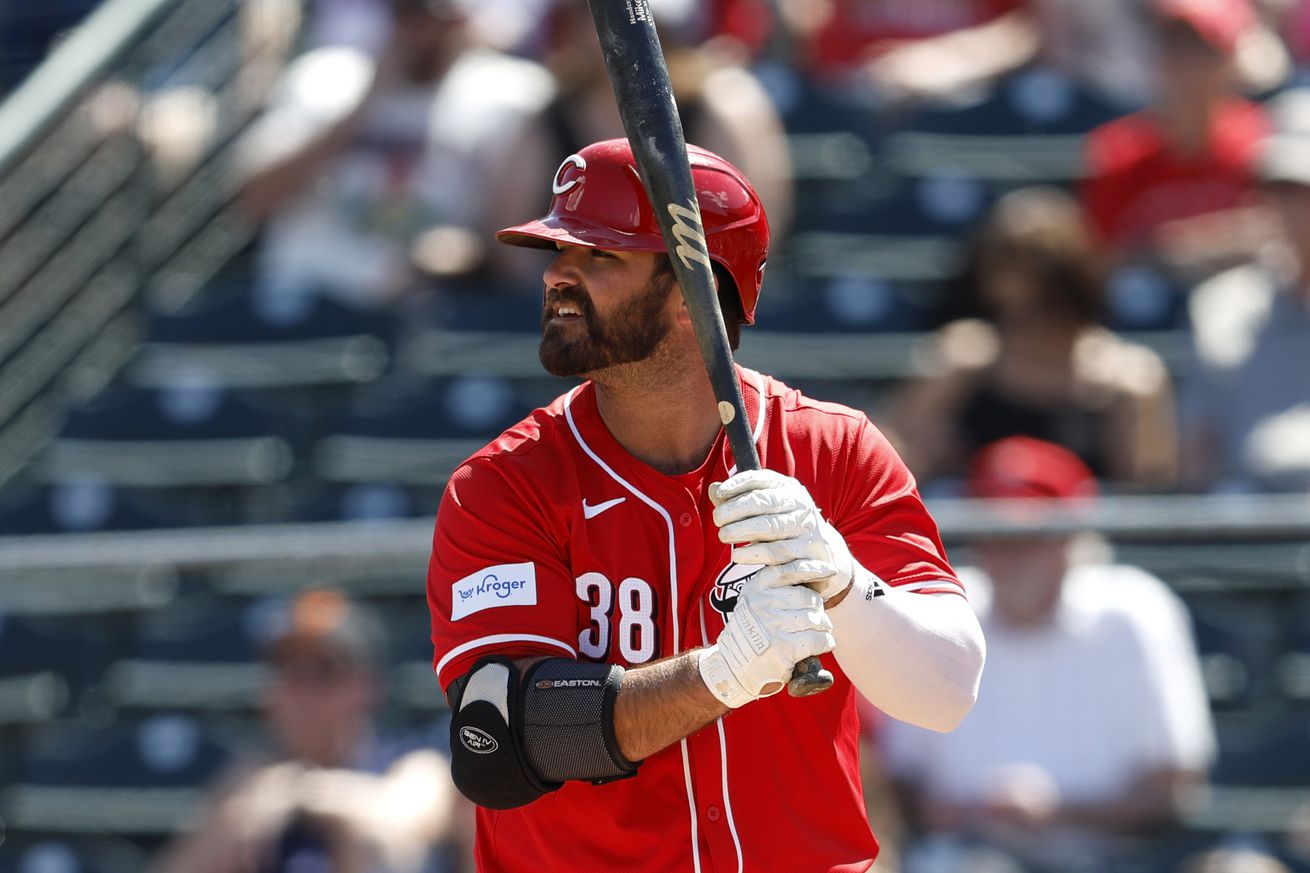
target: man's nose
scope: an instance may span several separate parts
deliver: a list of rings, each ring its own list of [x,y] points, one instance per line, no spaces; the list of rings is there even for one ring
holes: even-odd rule
[[[579,284],[579,268],[585,250],[580,247],[569,246],[560,250],[548,265],[543,274],[543,280],[546,288],[556,288]]]

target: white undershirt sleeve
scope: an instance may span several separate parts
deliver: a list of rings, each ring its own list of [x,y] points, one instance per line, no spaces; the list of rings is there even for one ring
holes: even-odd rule
[[[837,644],[834,653],[839,665],[864,697],[889,716],[911,724],[941,732],[951,731],[961,722],[975,703],[985,657],[985,643],[981,628],[967,599],[955,593],[932,594],[903,591],[886,585],[858,564],[853,585],[846,597],[827,612],[833,624]]]

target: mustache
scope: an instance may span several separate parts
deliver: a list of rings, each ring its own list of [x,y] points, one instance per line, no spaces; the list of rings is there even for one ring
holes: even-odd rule
[[[589,320],[592,313],[592,305],[589,296],[576,288],[565,288],[563,289],[546,289],[543,296],[542,323],[544,324],[550,320],[552,311],[566,305],[578,310],[584,318]]]

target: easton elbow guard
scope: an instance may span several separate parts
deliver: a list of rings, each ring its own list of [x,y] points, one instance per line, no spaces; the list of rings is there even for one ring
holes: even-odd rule
[[[613,706],[624,670],[616,665],[549,659],[538,662],[522,672],[509,658],[493,657],[479,661],[457,689],[451,728],[452,775],[458,788],[471,800],[490,809],[508,809],[524,805],[574,779],[599,784],[635,774],[638,765],[626,760],[619,751],[613,729]]]

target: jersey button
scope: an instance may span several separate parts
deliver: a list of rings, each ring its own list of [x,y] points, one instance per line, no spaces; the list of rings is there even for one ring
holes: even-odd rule
[[[715,806],[709,806],[706,811],[706,815],[709,821],[716,822],[720,819],[721,815],[719,808]]]
[[[683,527],[688,527],[692,522],[692,517],[690,513],[683,512],[679,519],[680,525]]]

